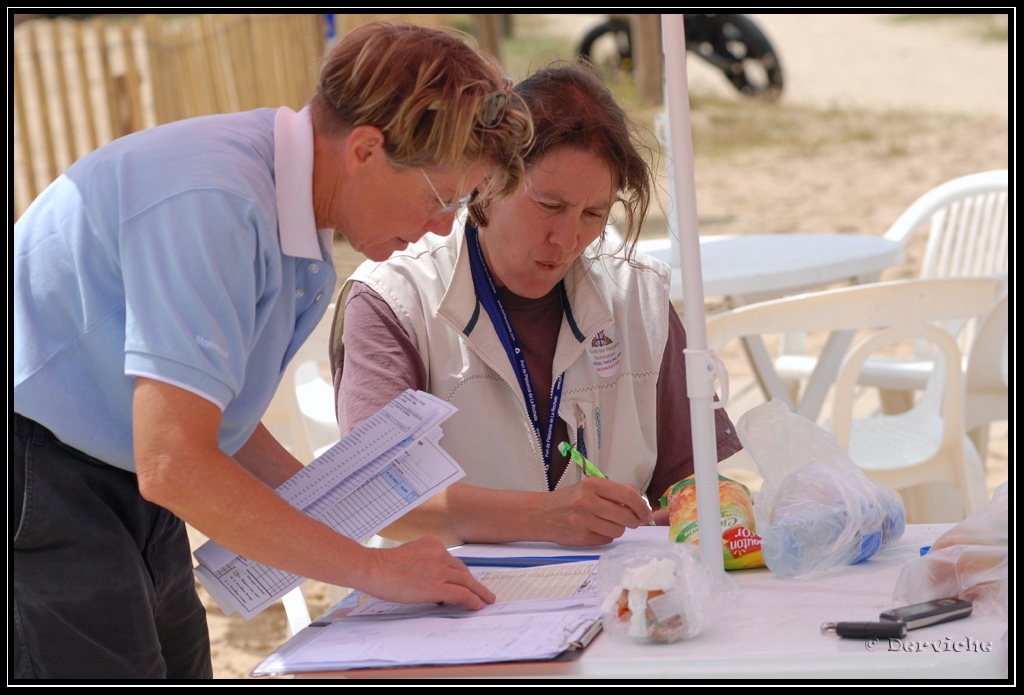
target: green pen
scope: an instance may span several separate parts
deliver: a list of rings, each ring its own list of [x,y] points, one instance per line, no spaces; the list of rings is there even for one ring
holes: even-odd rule
[[[604,479],[608,479],[608,477],[574,447],[567,442],[562,442],[558,447],[559,452],[564,456],[568,455],[571,459],[585,471],[587,475]],[[642,495],[641,496],[650,508],[650,504],[646,496]],[[655,521],[651,520],[650,525],[655,525]]]
[[[585,457],[574,447],[567,442],[562,442],[558,448],[560,453],[564,456],[568,455],[576,464],[583,468],[587,475],[607,479],[607,476]]]

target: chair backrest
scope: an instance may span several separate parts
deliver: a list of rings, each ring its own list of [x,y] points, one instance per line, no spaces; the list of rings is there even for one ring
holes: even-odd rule
[[[908,280],[867,284],[793,296],[745,306],[710,317],[707,325],[708,345],[715,350],[732,339],[746,336],[779,333],[799,333],[817,331],[853,330],[900,325],[911,319],[919,321],[940,321],[983,314],[989,311],[1002,282],[995,278],[959,278],[940,280]]]
[[[972,174],[951,180],[932,189],[915,201],[886,232],[885,237],[905,244],[914,233],[930,222],[927,248],[921,271],[921,278],[961,277],[1007,273],[1008,264],[1008,216],[1009,212],[1008,171],[1004,169]]]
[[[996,420],[1008,419],[1009,382],[1008,317],[1009,294],[1005,289],[994,308],[980,325],[968,356],[964,383],[966,428],[970,432],[974,427]]]
[[[710,317],[707,324],[708,346],[716,350],[731,339],[780,333],[832,332],[834,338],[838,332],[935,323],[940,325],[951,320],[960,320],[988,313],[1003,282],[996,278],[951,278],[940,280],[906,280],[853,286],[788,297],[745,306]],[[828,360],[819,360],[815,368],[815,378],[823,389],[834,382],[840,368],[842,353],[830,353]],[[925,344],[930,347],[935,343],[929,339]]]
[[[930,190],[910,205],[884,235],[905,245],[916,232],[928,228],[927,243],[919,277],[934,278],[984,276],[1007,276],[1009,263],[1008,224],[1010,202],[1008,188],[1008,170],[1002,169],[972,174],[951,180]],[[946,325],[948,332],[958,336],[961,351],[968,352],[976,330],[974,322],[954,321]],[[927,357],[927,351],[919,349],[919,357]]]

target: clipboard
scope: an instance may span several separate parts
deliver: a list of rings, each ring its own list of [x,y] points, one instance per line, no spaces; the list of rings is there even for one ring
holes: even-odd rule
[[[357,674],[385,670],[427,668],[439,668],[455,666],[477,666],[500,663],[562,663],[576,660],[602,629],[600,616],[595,614],[575,639],[565,643],[562,649],[551,655],[539,655],[511,658],[493,658],[468,660],[440,658],[406,663],[382,660],[378,663],[349,663],[329,659],[305,660],[301,658],[302,648],[319,640],[323,630],[338,627],[337,623],[320,627],[312,625],[299,633],[272,654],[250,673],[254,677],[341,672]],[[385,621],[394,625],[405,621]]]
[[[574,660],[601,630],[601,617],[594,585],[597,562],[577,562],[524,568],[474,568],[474,572],[498,597],[498,602],[479,611],[433,604],[408,605],[389,603],[355,592],[285,643],[253,670],[251,676],[261,676],[358,671],[437,666],[458,666],[518,662],[561,662]]]

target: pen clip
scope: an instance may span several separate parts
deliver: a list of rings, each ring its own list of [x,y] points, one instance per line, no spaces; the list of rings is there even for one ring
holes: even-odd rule
[[[587,453],[585,438],[586,416],[578,402],[574,404],[574,413],[576,421],[576,448],[582,456],[586,457]]]

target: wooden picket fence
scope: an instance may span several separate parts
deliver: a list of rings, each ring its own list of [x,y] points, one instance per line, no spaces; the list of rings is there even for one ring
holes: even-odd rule
[[[151,14],[117,21],[102,16],[91,19],[39,19],[15,26],[13,47],[14,147],[13,213],[18,217],[41,190],[73,162],[100,145],[140,129],[189,117],[288,104],[300,108],[314,91],[318,59],[324,54],[325,30],[323,14],[209,14],[168,19]]]
[[[300,109],[314,93],[319,65],[328,41],[328,22],[323,14],[211,14],[176,17],[142,15],[117,20],[102,15],[93,19],[33,19],[14,26],[11,73],[14,93],[12,214],[17,219],[37,194],[78,158],[109,141],[144,128],[188,117],[285,105]],[[375,19],[397,19],[435,26],[450,24],[448,15],[436,14],[334,14],[334,35],[341,36],[356,26]]]
[[[314,92],[319,62],[325,50],[326,26],[323,15],[200,15],[169,19],[152,15],[114,21],[107,17],[83,20],[43,19],[24,22],[14,27],[12,76],[14,93],[13,212],[17,218],[34,197],[76,159],[113,139],[147,127],[192,116],[284,105],[299,109]]]

